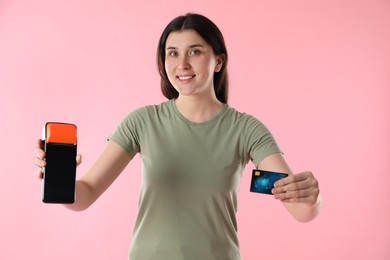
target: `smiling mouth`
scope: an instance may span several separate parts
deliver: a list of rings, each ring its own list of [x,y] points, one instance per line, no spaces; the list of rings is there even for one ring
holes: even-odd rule
[[[189,75],[185,76],[177,76],[178,79],[182,81],[188,80],[193,78],[196,76],[192,75]]]

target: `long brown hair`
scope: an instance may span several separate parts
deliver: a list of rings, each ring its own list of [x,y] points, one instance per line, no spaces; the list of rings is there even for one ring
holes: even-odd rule
[[[177,98],[179,94],[169,81],[165,68],[165,49],[166,41],[170,33],[176,31],[181,31],[191,29],[196,31],[213,49],[215,55],[224,55],[225,59],[220,71],[214,73],[214,90],[218,100],[223,103],[227,103],[228,97],[228,77],[227,68],[228,56],[223,35],[219,29],[211,20],[204,16],[199,14],[188,13],[188,14],[175,18],[167,25],[162,34],[159,41],[157,51],[157,60],[158,68],[161,78],[161,89],[164,96],[169,99]]]

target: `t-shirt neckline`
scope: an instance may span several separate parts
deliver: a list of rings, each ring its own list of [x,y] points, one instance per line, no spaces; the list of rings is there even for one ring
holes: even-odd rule
[[[171,99],[169,102],[175,113],[179,118],[187,124],[194,126],[203,126],[211,124],[219,120],[225,113],[228,109],[229,108],[228,104],[224,103],[224,105],[221,111],[215,116],[211,119],[207,121],[201,122],[195,122],[191,121],[182,115],[178,109],[174,101],[175,101],[175,99]]]

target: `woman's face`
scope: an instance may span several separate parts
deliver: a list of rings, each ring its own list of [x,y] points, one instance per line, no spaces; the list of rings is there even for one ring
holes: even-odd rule
[[[200,96],[205,95],[214,95],[214,89],[213,82],[214,72],[218,72],[221,68],[223,63],[223,58],[215,55],[211,46],[194,30],[185,30],[170,33],[167,39],[165,49],[165,68],[170,82],[179,93],[179,95],[189,96],[190,95]]]

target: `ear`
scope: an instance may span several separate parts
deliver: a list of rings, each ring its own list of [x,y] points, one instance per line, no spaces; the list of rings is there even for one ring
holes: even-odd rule
[[[223,54],[219,55],[216,58],[216,64],[214,72],[217,73],[220,71],[225,61],[225,55]]]

